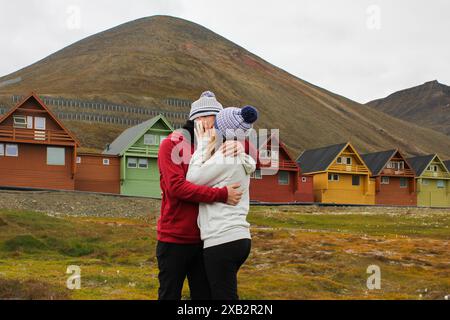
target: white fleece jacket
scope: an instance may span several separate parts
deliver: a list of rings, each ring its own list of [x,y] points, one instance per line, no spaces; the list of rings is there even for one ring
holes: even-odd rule
[[[204,162],[208,139],[204,138],[203,140],[198,142],[198,146],[191,159],[186,179],[194,184],[205,185],[212,187],[223,187],[235,183],[240,183],[240,189],[243,193],[242,197],[237,206],[232,206],[225,203],[218,202],[209,204],[205,203],[199,203],[199,209],[198,224],[201,234],[201,238],[204,242],[204,248],[210,247],[237,240],[244,239],[251,239],[249,224],[246,219],[249,209],[249,194],[250,174],[256,169],[256,163],[254,159],[245,153],[240,154],[236,157],[226,157],[220,152],[216,152],[211,158]]]

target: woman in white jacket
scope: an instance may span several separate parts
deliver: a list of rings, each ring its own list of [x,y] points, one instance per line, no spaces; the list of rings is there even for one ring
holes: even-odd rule
[[[249,105],[243,108],[227,108],[217,114],[214,128],[206,131],[200,122],[196,123],[197,148],[191,159],[186,179],[192,183],[214,187],[220,187],[239,182],[243,194],[238,206],[233,206],[218,202],[214,203],[199,203],[199,209],[198,224],[204,244],[204,261],[212,298],[218,300],[235,300],[239,299],[237,292],[237,273],[249,255],[251,246],[250,226],[246,219],[249,209],[249,194],[250,174],[256,169],[256,161],[244,151],[234,157],[230,157],[219,151],[216,152],[217,146],[226,140],[233,140],[246,134],[252,127],[258,116],[257,110]]]

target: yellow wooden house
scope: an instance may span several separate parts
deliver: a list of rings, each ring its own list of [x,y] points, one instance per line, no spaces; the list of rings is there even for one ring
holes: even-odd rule
[[[305,150],[296,161],[302,169],[302,174],[313,176],[313,180],[314,198],[315,202],[343,204],[358,204],[371,205],[375,204],[375,180],[370,177],[371,174],[369,169],[351,143],[344,143],[315,149]]]

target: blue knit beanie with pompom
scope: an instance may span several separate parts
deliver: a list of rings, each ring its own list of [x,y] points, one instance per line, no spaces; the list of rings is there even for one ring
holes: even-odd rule
[[[258,118],[258,112],[256,108],[248,105],[242,108],[229,107],[224,109],[217,114],[215,122],[215,127],[223,137],[237,136],[234,134],[239,130],[244,133],[251,129],[253,124]]]

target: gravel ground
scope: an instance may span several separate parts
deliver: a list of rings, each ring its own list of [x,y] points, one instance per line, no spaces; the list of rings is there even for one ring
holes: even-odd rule
[[[160,201],[156,199],[137,197],[126,197],[110,195],[79,192],[51,191],[6,191],[2,190],[0,193],[0,209],[23,210],[30,210],[44,212],[50,215],[92,216],[95,217],[116,217],[139,218],[149,218],[154,219],[159,215],[160,205]]]
[[[81,192],[53,191],[22,191],[0,190],[0,209],[23,210],[30,210],[44,212],[50,215],[90,216],[95,217],[117,217],[134,218],[155,219],[159,216],[160,208],[160,200],[140,197],[126,197],[122,196]],[[361,207],[357,206],[351,207],[320,206],[314,205],[300,205],[298,206],[253,206],[252,212],[257,212],[261,211],[267,214],[281,212],[297,213],[302,214],[308,213],[313,214],[359,214],[363,215],[376,214],[401,215],[412,215],[416,216],[432,214],[450,214],[450,208],[425,208],[403,207],[384,207],[376,206]]]

